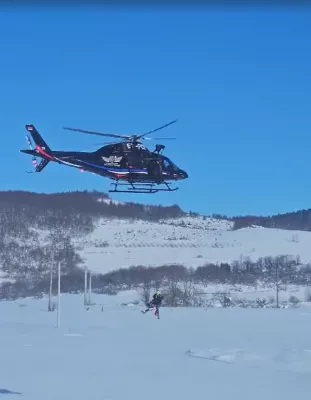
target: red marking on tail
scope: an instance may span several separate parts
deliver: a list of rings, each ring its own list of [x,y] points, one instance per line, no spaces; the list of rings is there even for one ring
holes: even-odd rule
[[[54,158],[44,151],[41,147],[37,145],[36,148],[37,151],[41,154],[48,158],[48,159],[53,160]]]

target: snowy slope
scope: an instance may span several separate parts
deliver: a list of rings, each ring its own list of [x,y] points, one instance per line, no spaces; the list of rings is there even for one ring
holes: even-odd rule
[[[208,311],[201,309],[161,309],[161,319],[157,320],[152,314],[141,315],[139,307],[124,307],[117,305],[119,298],[98,295],[95,302],[105,304],[103,313],[97,305],[87,312],[83,309],[83,296],[69,295],[61,298],[61,328],[55,328],[56,313],[47,313],[47,300],[25,300],[13,302],[0,302],[1,355],[0,372],[0,397],[13,399],[36,400],[151,400],[193,399],[244,400],[306,399],[311,391],[311,357],[309,332],[311,313],[309,309],[212,309]]]
[[[309,248],[311,241],[311,233],[276,229],[269,229],[258,227],[246,228],[236,231],[232,231],[232,222],[200,217],[187,217],[174,220],[165,220],[155,223],[138,220],[104,219],[99,220],[95,230],[89,235],[74,240],[80,254],[90,269],[96,272],[107,272],[115,269],[138,265],[152,266],[176,263],[196,267],[208,262],[231,262],[245,257],[249,257],[254,260],[262,256],[291,255],[295,257],[299,254],[302,262],[311,262],[311,255]]]

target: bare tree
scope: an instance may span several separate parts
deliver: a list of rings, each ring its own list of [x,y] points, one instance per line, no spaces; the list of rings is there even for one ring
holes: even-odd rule
[[[179,286],[179,281],[176,279],[171,279],[169,281],[165,291],[164,290],[164,295],[165,303],[170,306],[175,307],[177,307],[180,303],[182,299],[183,295],[183,293]]]
[[[157,280],[153,281],[153,286],[155,291],[158,291],[161,287],[161,280],[159,279],[155,279]]]
[[[308,286],[305,290],[305,301],[307,302],[311,302],[311,288],[309,287]]]
[[[194,284],[193,279],[193,271],[189,271],[189,273],[184,277],[183,282],[183,290],[182,301],[184,306],[187,307],[192,306],[190,305],[195,305],[195,301],[198,296],[198,292]]]
[[[293,295],[288,299],[288,301],[291,305],[293,307],[298,307],[300,303],[300,299],[297,297]]]
[[[148,281],[146,281],[143,283],[141,295],[141,299],[144,303],[146,305],[148,304],[150,300],[151,290],[151,283]]]

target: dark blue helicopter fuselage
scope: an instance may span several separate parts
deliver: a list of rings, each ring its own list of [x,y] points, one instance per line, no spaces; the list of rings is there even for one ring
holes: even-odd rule
[[[153,182],[160,183],[160,181],[176,181],[188,178],[188,174],[183,170],[179,168],[167,157],[155,152],[151,152],[140,143],[134,142],[122,142],[105,146],[93,152],[65,151],[53,151],[46,143],[33,125],[26,125],[26,128],[31,135],[35,143],[35,147],[28,150],[21,150],[21,152],[42,158],[45,162],[36,166],[36,172],[41,172],[49,162],[56,162],[60,164],[97,174],[117,181],[136,182]],[[31,147],[31,143],[27,135],[28,142]]]

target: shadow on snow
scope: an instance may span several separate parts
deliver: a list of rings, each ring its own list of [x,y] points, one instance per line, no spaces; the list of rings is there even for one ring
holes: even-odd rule
[[[0,395],[3,394],[19,395],[21,395],[21,393],[20,392],[10,391],[12,390],[2,389],[0,387]]]

